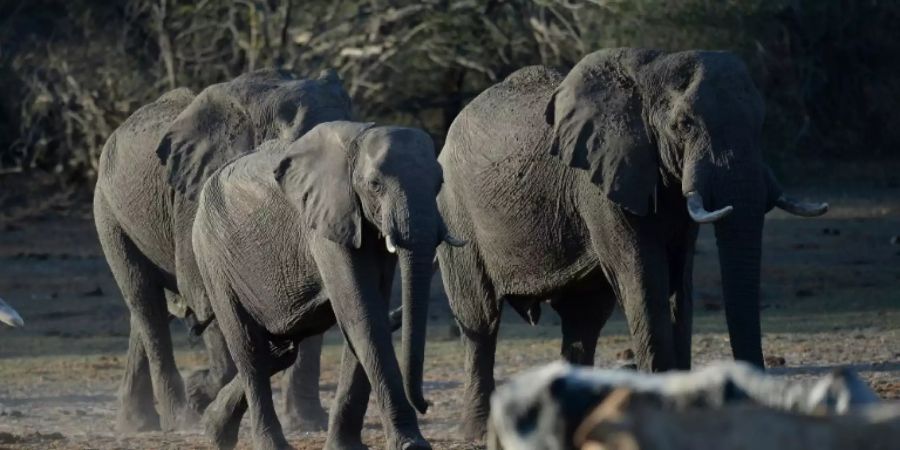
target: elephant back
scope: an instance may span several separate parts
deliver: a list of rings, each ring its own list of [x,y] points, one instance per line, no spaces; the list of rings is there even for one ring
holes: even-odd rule
[[[350,101],[339,79],[330,72],[317,79],[297,79],[282,71],[266,70],[243,75],[228,82],[210,86],[203,91],[180,113],[160,140],[156,152],[160,162],[165,166],[166,180],[179,195],[191,200],[196,199],[205,181],[218,169],[231,160],[251,152],[260,143],[272,139],[294,140],[320,122],[347,119],[350,114]]]
[[[545,143],[549,142],[549,128],[544,119],[544,106],[565,75],[559,70],[543,66],[528,66],[510,74],[505,80],[485,90],[462,110],[449,129],[446,144],[441,153],[442,164],[452,162],[463,163],[470,169],[486,166],[510,158],[516,159],[535,152],[544,151]]]

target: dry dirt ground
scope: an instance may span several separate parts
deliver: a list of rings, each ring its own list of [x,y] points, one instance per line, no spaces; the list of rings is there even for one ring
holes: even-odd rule
[[[0,221],[0,294],[20,311],[27,324],[22,330],[0,329],[0,448],[209,448],[206,439],[196,428],[176,433],[117,434],[113,428],[118,384],[123,368],[128,330],[127,313],[97,244],[89,212],[84,208],[65,204],[33,214],[21,214]],[[833,209],[822,219],[796,219],[775,211],[769,215],[765,232],[762,300],[766,355],[775,366],[772,372],[807,380],[840,366],[852,366],[885,398],[900,399],[900,242],[900,188],[850,192],[816,192],[830,201]],[[462,352],[448,325],[446,304],[437,281],[427,356],[426,389],[433,406],[421,422],[424,432],[438,450],[480,448],[478,444],[459,440],[453,431],[461,409]],[[696,366],[729,356],[728,338],[724,332],[715,244],[709,227],[704,227],[698,246],[695,274],[697,314],[693,356]],[[557,358],[559,342],[558,322],[548,308],[540,326],[530,328],[512,313],[505,316],[495,374],[500,381],[521,370]],[[601,336],[597,366],[615,365],[617,354],[630,347],[624,322],[617,312]],[[174,322],[180,368],[186,373],[204,364],[200,343],[187,337],[181,324]],[[332,400],[340,340],[333,333],[328,336],[323,362],[322,397],[325,406]],[[301,449],[320,448],[325,435],[289,433],[291,443]],[[381,441],[380,426],[371,413],[364,437],[376,449]]]

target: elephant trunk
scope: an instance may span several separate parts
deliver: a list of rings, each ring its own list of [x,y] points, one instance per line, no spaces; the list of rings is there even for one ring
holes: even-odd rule
[[[425,413],[428,406],[422,391],[425,342],[433,259],[435,255],[434,243],[429,244],[420,244],[412,248],[399,250],[399,257],[402,291],[402,357],[400,362],[406,396],[413,407],[421,413]]]
[[[402,312],[400,364],[406,396],[411,405],[421,413],[425,413],[428,406],[422,391],[424,356],[431,279],[433,274],[433,262],[436,252],[438,221],[439,216],[432,200],[415,196],[409,196],[384,209],[382,219],[385,232],[385,241],[388,251],[397,253],[401,279]]]
[[[713,222],[719,255],[725,313],[734,358],[764,367],[761,340],[760,305],[760,268],[764,215],[770,208],[768,179],[762,163],[755,157],[756,153],[735,151],[730,154],[750,154],[755,156],[729,159],[726,163],[705,158],[685,166],[682,178],[682,190],[686,197],[686,204],[690,217],[697,222]],[[713,220],[698,220],[709,217]]]
[[[716,190],[716,206],[727,204],[735,206],[733,212],[715,223],[715,232],[719,254],[725,312],[734,359],[750,362],[760,367],[764,367],[761,342],[760,307],[759,302],[760,280],[761,243],[766,201],[762,178],[753,174],[740,180],[729,175],[727,185]]]

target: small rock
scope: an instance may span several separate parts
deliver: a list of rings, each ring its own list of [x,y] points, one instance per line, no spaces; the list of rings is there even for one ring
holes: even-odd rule
[[[784,357],[778,356],[766,356],[764,359],[766,367],[772,368],[773,367],[781,367],[785,366],[786,362]]]
[[[798,289],[795,293],[795,297],[802,298],[811,297],[815,294],[812,290],[808,289]]]
[[[842,232],[838,229],[834,228],[823,228],[822,233],[825,235],[835,236],[839,236]]]

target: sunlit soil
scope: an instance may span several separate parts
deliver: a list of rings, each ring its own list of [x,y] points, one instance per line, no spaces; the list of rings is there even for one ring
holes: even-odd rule
[[[85,448],[210,448],[198,426],[181,432],[120,435],[114,430],[117,391],[124,365],[128,331],[127,313],[98,248],[90,217],[52,216],[0,224],[0,294],[20,311],[28,326],[18,331],[0,327],[0,448],[68,449]],[[775,211],[767,219],[764,246],[762,299],[765,352],[774,373],[807,381],[845,365],[855,369],[883,398],[900,400],[900,246],[890,241],[900,234],[900,191],[874,193],[831,194],[832,212],[820,219],[800,220]],[[451,332],[444,298],[436,295],[427,351],[426,394],[433,405],[419,423],[436,449],[481,449],[480,444],[460,440],[455,431],[461,413],[464,373],[461,346]],[[702,366],[714,360],[731,358],[722,309],[715,242],[709,227],[702,230],[696,254],[694,366]],[[530,328],[508,309],[502,326],[495,373],[499,382],[526,368],[558,359],[560,338],[557,318],[545,307],[541,325]],[[597,367],[616,367],[618,354],[631,347],[624,320],[617,311],[604,330],[598,346]],[[332,332],[327,337],[322,366],[322,401],[327,407],[333,398],[340,350],[339,336]],[[188,339],[181,324],[174,323],[178,363],[184,375],[205,364],[200,342]],[[364,439],[374,448],[382,446],[383,438],[374,405],[370,404]],[[300,434],[287,431],[290,442],[299,449],[319,449],[325,440],[325,433]],[[240,448],[250,448],[245,421]],[[276,397],[281,395],[277,376],[273,381]]]

